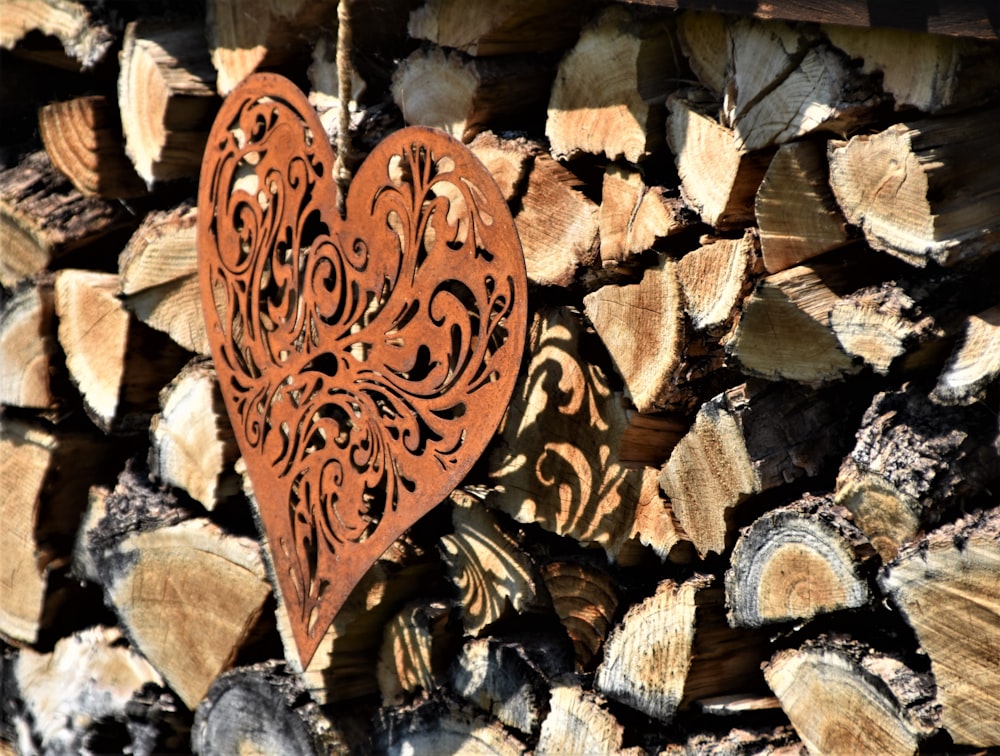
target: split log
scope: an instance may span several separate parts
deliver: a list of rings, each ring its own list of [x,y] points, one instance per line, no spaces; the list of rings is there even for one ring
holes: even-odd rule
[[[240,492],[240,480],[233,467],[239,453],[233,431],[226,413],[214,368],[206,360],[196,359],[186,365],[160,395],[160,412],[153,416],[150,426],[151,447],[149,455],[150,472],[154,479],[183,490],[208,510],[212,511],[228,498]]]
[[[855,524],[862,530],[885,561],[893,559],[902,544],[915,538],[926,528],[935,524],[945,511],[959,508],[966,502],[983,493],[1000,471],[1000,460],[993,445],[997,433],[995,416],[983,406],[947,407],[933,404],[920,389],[911,383],[898,390],[877,394],[862,419],[855,447],[843,461],[837,478],[836,501],[851,511]]]
[[[628,421],[622,400],[611,391],[602,369],[581,357],[595,347],[580,323],[567,309],[543,308],[531,325],[527,352],[532,355],[523,380],[516,389],[501,430],[501,438],[491,457],[488,473],[496,489],[489,502],[521,522],[537,522],[549,531],[600,547],[614,560],[628,541],[634,539],[649,547],[663,560],[687,540],[678,530],[670,510],[658,495],[655,469],[628,469],[620,463],[618,442]]]
[[[568,159],[583,154],[605,155],[610,161],[623,158],[635,164],[663,145],[664,99],[683,76],[684,62],[672,26],[660,17],[649,17],[617,5],[606,9],[582,31],[576,44],[562,59],[550,97],[545,133],[550,141],[552,153],[558,159]]]
[[[540,127],[544,114],[544,104],[551,87],[553,72],[552,64],[545,59],[516,56],[497,58],[473,58],[458,52],[434,47],[416,51],[399,64],[392,81],[392,95],[408,124],[418,124],[438,128],[464,142],[469,142],[478,133],[486,128],[500,129],[515,125],[521,128],[535,120]]]
[[[74,536],[87,504],[89,482],[102,479],[118,460],[102,436],[74,429],[60,428],[57,433],[50,429],[5,416],[0,418],[0,488],[5,492],[0,501],[0,515],[4,524],[0,531],[0,634],[13,642],[31,644],[40,643],[49,631],[57,626],[64,610],[69,610],[80,591],[79,583],[69,578],[68,569]]]
[[[0,260],[0,285],[13,288],[20,279],[44,270],[51,265],[65,265],[69,256],[73,256],[75,262],[98,262],[105,250],[116,248],[118,237],[131,232],[137,223],[121,205],[100,198],[83,196],[52,164],[45,152],[37,152],[25,157],[18,166],[0,172],[0,246],[5,251]]]
[[[55,37],[62,46],[62,55],[42,57],[43,62],[77,70],[93,69],[105,60],[114,47],[115,37],[113,29],[102,19],[95,16],[94,7],[86,3],[67,0],[9,0],[0,9],[0,49],[13,50],[33,33]]]
[[[82,194],[113,199],[140,197],[148,192],[123,150],[123,137],[119,111],[109,99],[102,95],[92,95],[47,105],[39,111],[38,122],[43,143],[53,165],[65,175]]]
[[[967,107],[977,107],[996,99],[998,74],[995,46],[979,40],[959,38],[900,29],[873,28],[864,30],[838,25],[826,25],[821,28],[832,44],[854,59],[863,60],[862,72],[866,74],[880,73],[882,90],[894,97],[896,109],[913,108],[930,113]]]
[[[430,0],[410,13],[408,32],[414,38],[428,41],[440,46],[459,50],[472,56],[487,56],[563,51],[577,40],[582,15],[580,4],[571,0],[546,0],[529,4],[513,0],[490,1],[450,0]]]
[[[560,680],[552,687],[548,714],[544,720],[535,753],[539,756],[580,753],[612,753],[624,756],[638,756],[646,751],[637,746],[626,749],[623,745],[625,735],[623,726],[608,709],[602,697],[584,689],[570,675]]]
[[[743,302],[755,283],[760,272],[760,242],[752,229],[747,229],[740,238],[703,238],[700,247],[686,253],[678,262],[678,276],[683,292],[684,309],[694,329],[709,335],[721,338],[731,330]],[[688,352],[695,352],[688,343],[684,346]]]
[[[188,728],[183,706],[165,686],[159,674],[135,649],[128,646],[117,628],[95,626],[58,640],[51,652],[43,653],[21,648],[13,663],[13,677],[17,689],[8,692],[23,704],[22,734],[30,731],[31,746],[39,752],[96,753],[125,749],[136,753],[177,752],[187,747]]]
[[[766,652],[766,637],[756,631],[731,629],[725,621],[723,588],[713,586],[713,576],[697,575],[679,584],[669,579],[660,583],[652,596],[632,606],[611,633],[605,646],[604,659],[597,670],[593,685],[596,691],[664,722],[672,721],[677,712],[686,708],[695,700],[740,691],[752,691],[763,687],[760,664]]]
[[[541,143],[522,136],[512,137],[502,136],[492,131],[479,132],[468,146],[489,172],[509,205],[519,205],[525,186],[525,182],[533,165],[535,157],[545,153]]]
[[[668,99],[667,140],[674,158],[681,181],[681,194],[690,207],[699,214],[703,222],[720,230],[746,227],[754,222],[754,199],[771,158],[769,151],[748,152],[740,148],[735,133],[720,123],[715,116],[719,108],[719,102],[703,90],[687,89],[672,94]]]
[[[638,255],[652,248],[659,240],[676,235],[692,227],[694,218],[679,198],[669,196],[665,187],[646,185],[639,170],[618,164],[610,164],[604,174],[599,220],[600,254],[603,267],[607,268],[625,264]]]
[[[451,495],[454,532],[440,537],[442,553],[451,580],[458,590],[464,629],[468,635],[478,636],[488,627],[514,612],[523,613],[535,604],[538,590],[534,566],[529,558],[518,546],[515,540],[501,530],[495,517],[474,497],[463,492],[456,492]]]
[[[553,607],[573,645],[575,666],[578,671],[588,670],[598,657],[617,612],[619,601],[616,585],[607,571],[597,566],[581,562],[553,561],[545,564],[541,571],[545,587],[551,598]]]
[[[59,319],[58,339],[66,355],[66,363],[71,378],[80,391],[89,417],[103,432],[121,434],[145,433],[157,403],[157,396],[164,383],[164,376],[175,375],[186,360],[186,353],[164,336],[137,321],[124,309],[118,296],[119,286],[118,277],[112,274],[70,269],[58,272],[55,280],[56,310]]]
[[[449,631],[447,627],[452,606],[448,602],[418,600],[409,604],[393,616],[385,628],[377,665],[377,675],[382,704],[386,706],[404,704],[408,696],[421,692],[428,695],[445,686],[447,667],[458,641],[455,632]]]
[[[47,411],[57,410],[69,395],[65,368],[59,350],[56,334],[53,281],[50,275],[22,281],[0,308],[0,405]]]
[[[682,297],[676,262],[662,254],[658,265],[646,270],[640,283],[625,285],[606,285],[584,297],[584,310],[604,344],[625,384],[627,395],[640,413],[663,409],[674,390],[674,375],[680,364],[682,354],[684,330]]]
[[[971,515],[931,533],[923,540],[904,549],[879,577],[879,584],[913,628],[922,649],[930,658],[943,725],[957,743],[989,748],[1000,745],[1000,692],[996,684],[996,650],[1000,645],[1000,510],[994,509]]]
[[[729,58],[729,35],[727,17],[717,12],[704,12],[690,9],[678,16],[678,39],[689,66],[701,84],[721,100],[726,84],[726,74]]]
[[[140,650],[190,710],[196,707],[217,675],[232,666],[242,648],[255,637],[271,594],[257,542],[249,538],[229,534],[204,518],[185,519],[168,493],[153,488],[134,471],[126,470],[107,501],[107,514],[87,537],[108,604],[115,611],[128,638]]]
[[[842,397],[813,391],[789,384],[749,382],[725,391],[702,405],[689,432],[678,443],[660,474],[660,483],[680,524],[702,557],[711,552],[722,554],[735,540],[740,505],[755,495],[806,477],[815,477],[849,446],[849,408]]]
[[[159,331],[167,333],[177,344],[194,353],[208,355],[209,347],[202,309],[198,278],[196,208],[185,203],[172,210],[149,212],[119,256],[119,271],[121,294],[126,307],[142,322]]]
[[[1000,304],[967,318],[964,324],[964,330],[960,344],[956,347],[938,378],[937,384],[931,395],[934,400],[944,404],[969,404],[982,400],[986,388],[1000,377]]]
[[[722,123],[732,128],[738,149],[749,152],[779,145],[819,130],[843,134],[854,131],[868,120],[880,100],[874,83],[851,68],[845,56],[803,26],[795,26],[778,21],[764,22],[740,18],[731,23],[729,29],[729,56]]]
[[[407,754],[432,754],[473,753],[482,756],[523,756],[527,747],[498,722],[470,712],[447,700],[432,700],[413,707],[379,710],[374,739],[376,752],[392,756],[403,756]]]
[[[765,513],[742,533],[733,550],[725,581],[729,623],[735,627],[760,627],[770,623],[808,620],[820,614],[862,607],[871,601],[868,579],[870,560],[875,552],[861,531],[849,522],[832,505],[832,494],[820,497],[808,496],[792,504]]]
[[[203,28],[200,24],[158,23],[145,21],[130,23],[126,28],[120,63],[118,98],[126,151],[138,175],[149,187],[165,181],[198,177],[210,125],[220,104],[215,92],[215,75],[204,40]]]
[[[682,417],[668,413],[642,414],[629,410],[626,414],[628,424],[621,436],[619,448],[619,462],[626,468],[661,467],[676,444],[687,430],[689,423]]]
[[[930,676],[916,673],[897,658],[877,651],[857,641],[823,637],[800,648],[778,652],[765,667],[764,675],[803,742],[812,753],[843,754],[871,753],[909,755],[917,753],[920,743],[940,728],[934,698],[934,682]]]
[[[347,721],[343,711],[327,714],[314,702],[310,700],[299,678],[289,672],[281,662],[272,661],[226,671],[214,681],[197,709],[191,735],[191,749],[199,756],[218,756],[236,753],[252,753],[261,756],[281,756],[285,754],[300,754],[304,756],[317,756],[321,754],[363,752],[370,747],[370,742],[360,725]]]
[[[537,735],[548,712],[550,680],[569,669],[571,662],[566,644],[554,636],[538,634],[522,637],[497,637],[474,639],[465,644],[453,665],[452,688],[458,695],[504,724],[528,736]]]
[[[981,167],[990,164],[998,148],[995,136],[996,110],[987,110],[960,117],[929,119],[898,123],[876,134],[855,136],[848,141],[832,141],[829,146],[830,182],[835,196],[848,222],[861,228],[871,247],[888,252],[920,268],[930,261],[949,266],[993,253],[1000,227],[1000,178]]]
[[[842,246],[850,240],[846,224],[829,187],[828,165],[823,148],[814,141],[802,141],[782,145],[773,157],[756,196],[755,213],[760,233],[760,243],[765,268],[770,273],[775,273]]]

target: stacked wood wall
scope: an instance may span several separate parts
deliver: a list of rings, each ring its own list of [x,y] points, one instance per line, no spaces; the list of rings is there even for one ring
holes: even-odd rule
[[[0,8],[0,86],[5,114],[0,140],[0,682],[0,752],[289,752],[666,753],[970,753],[1000,746],[1000,256],[1000,180],[995,170],[1000,89],[1000,41],[971,9],[924,20],[938,35],[900,29],[845,2],[845,25],[811,23],[789,2],[785,20],[677,9],[671,3],[396,0],[354,4],[352,129],[358,156],[405,121],[441,127],[467,142],[498,180],[522,238],[530,283],[531,326],[520,381],[497,437],[462,487],[386,552],[360,583],[306,670],[298,668],[285,619],[273,596],[243,470],[211,363],[198,300],[194,195],[206,130],[224,95],[251,70],[279,70],[307,88],[332,138],[337,130],[336,2],[238,5],[216,0],[180,14],[164,7],[37,0]]]

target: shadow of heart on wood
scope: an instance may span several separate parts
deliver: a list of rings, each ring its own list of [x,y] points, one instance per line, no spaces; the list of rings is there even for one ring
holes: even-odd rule
[[[491,440],[513,390],[524,348],[527,313],[527,283],[521,248],[510,212],[492,177],[465,146],[439,131],[413,126],[391,134],[372,151],[353,178],[341,218],[333,175],[335,155],[307,98],[292,82],[271,73],[248,76],[226,99],[213,126],[203,162],[198,204],[198,242],[202,305],[223,396],[251,480],[279,594],[287,610],[303,669],[352,589],[383,551],[461,481]]]

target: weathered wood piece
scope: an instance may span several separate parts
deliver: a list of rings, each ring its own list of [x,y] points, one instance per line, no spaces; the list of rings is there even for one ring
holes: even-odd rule
[[[530,329],[528,351],[532,356],[522,383],[517,386],[501,431],[501,439],[489,461],[489,474],[496,489],[489,502],[521,522],[537,522],[552,532],[602,547],[613,560],[628,540],[637,539],[664,559],[685,541],[669,509],[658,495],[655,469],[630,470],[620,463],[618,442],[628,419],[621,399],[612,392],[600,367],[583,359],[587,336],[580,321],[565,309],[545,308],[537,315]]]
[[[524,190],[526,179],[533,165],[535,157],[545,153],[541,143],[521,135],[512,137],[491,131],[482,131],[468,144],[469,148],[483,164],[494,180],[509,205],[520,200]]]
[[[722,554],[735,540],[739,506],[750,497],[805,477],[813,477],[841,455],[849,439],[844,401],[791,384],[750,382],[725,391],[703,404],[687,434],[680,440],[660,473],[660,483],[684,532],[689,537],[702,557],[711,552]]]
[[[207,360],[196,359],[186,365],[160,393],[160,411],[151,418],[150,429],[151,446],[149,457],[150,475],[163,483],[183,490],[210,511],[240,491],[240,480],[233,467],[239,453],[231,425],[225,411],[215,370]]]
[[[570,675],[556,681],[551,690],[548,714],[544,720],[535,753],[539,756],[578,753],[613,753],[625,756],[637,756],[645,752],[638,746],[623,748],[625,734],[623,726],[607,708],[605,699],[593,692],[585,689]]]
[[[138,223],[121,205],[100,198],[84,196],[54,167],[45,152],[35,152],[25,157],[17,166],[0,172],[0,248],[4,249],[0,261],[0,284],[12,288],[22,278],[42,271],[53,264],[65,264],[65,258],[71,254],[78,262],[86,254],[97,255],[105,244],[114,248],[116,234],[126,234]]]
[[[456,633],[448,631],[447,627],[452,606],[444,601],[418,599],[402,608],[386,624],[376,670],[382,702],[385,706],[404,704],[410,696],[421,692],[428,696],[445,685],[448,664],[452,661],[450,652],[457,646]]]
[[[960,343],[956,346],[940,375],[931,396],[934,400],[947,404],[970,404],[983,398],[986,388],[1000,377],[1000,304],[966,318]]]
[[[689,66],[701,84],[721,100],[726,85],[726,74],[729,58],[729,34],[727,16],[716,12],[706,12],[690,10],[678,15],[677,27],[678,39]]]
[[[65,175],[82,194],[113,199],[139,197],[147,193],[147,189],[124,152],[120,114],[115,104],[103,95],[91,95],[47,105],[39,110],[38,122],[43,143],[53,165]]]
[[[667,139],[681,179],[681,194],[690,207],[697,212],[705,223],[721,230],[744,227],[754,222],[754,198],[767,169],[771,156],[768,151],[748,152],[741,148],[733,131],[720,123],[717,117],[720,105],[717,99],[704,90],[686,89],[671,94],[667,100]]]
[[[607,349],[625,383],[627,394],[639,412],[653,412],[667,405],[667,396],[673,392],[674,375],[681,362],[684,335],[683,302],[676,261],[661,254],[658,265],[647,269],[639,283],[623,285],[606,285],[584,297],[584,310]]]
[[[170,180],[194,178],[198,176],[211,122],[219,106],[215,90],[215,72],[211,65],[202,27],[196,24],[158,23],[144,21],[130,23],[126,28],[120,63],[118,98],[126,152],[140,178],[150,187]]]
[[[914,672],[898,658],[875,650],[857,641],[824,637],[798,648],[778,652],[764,668],[764,675],[803,742],[812,753],[838,754],[874,753],[908,755],[917,753],[921,741],[935,733],[940,726],[934,700],[934,683],[931,677]]]
[[[734,630],[727,625],[724,615],[722,588],[713,586],[713,576],[696,575],[681,583],[667,579],[661,582],[652,596],[632,606],[611,633],[605,646],[604,658],[596,673],[594,687],[596,691],[666,723],[697,699],[764,687],[759,670],[767,646],[764,636],[749,630]]]
[[[156,410],[157,396],[167,377],[175,374],[186,360],[186,353],[164,336],[136,321],[118,299],[119,284],[117,275],[83,270],[67,269],[59,272],[55,279],[56,312],[59,319],[58,338],[65,354],[70,377],[81,393],[88,415],[99,428],[107,433],[133,434],[146,432],[150,418]]]
[[[728,621],[735,627],[760,627],[770,623],[807,620],[820,614],[864,606],[872,600],[868,583],[868,563],[875,552],[863,534],[832,506],[832,494],[820,497],[807,496],[790,505],[767,512],[742,532],[733,550],[725,580]]]
[[[725,733],[712,732],[696,733],[690,736],[682,743],[669,743],[662,750],[662,756],[691,756],[700,755],[723,756],[754,756],[765,753],[777,756],[799,756],[803,751],[803,745],[792,727],[786,723],[775,727],[737,726]]]
[[[982,166],[991,162],[998,148],[995,136],[996,110],[984,110],[961,117],[925,119],[898,123],[880,132],[855,136],[848,141],[832,141],[828,149],[831,188],[848,222],[861,228],[871,247],[891,253],[920,268],[930,262],[948,266],[992,254],[1000,228],[1000,179],[991,171],[982,171]]]
[[[930,658],[932,671],[937,688],[936,699],[941,708],[941,721],[955,742],[980,747],[1000,746],[1000,690],[997,686],[996,649],[1000,643],[1000,510],[993,509],[967,516],[928,535],[925,539],[904,548],[879,576],[879,584],[903,614],[915,632],[922,649]]]
[[[33,279],[24,279],[0,307],[0,405],[53,411],[66,399],[65,387],[60,385],[60,377],[65,381],[65,368],[62,362],[56,337],[53,281],[50,275]]]
[[[104,19],[97,16],[94,7],[86,3],[69,0],[9,0],[0,7],[0,49],[14,50],[23,45],[32,33],[54,37],[61,44],[65,61],[53,56],[42,57],[45,62],[72,68],[85,70],[94,68],[107,58],[115,43],[115,32]]]
[[[552,561],[542,567],[541,572],[545,587],[551,598],[553,607],[573,645],[575,667],[579,672],[589,669],[601,650],[617,611],[619,603],[617,587],[609,574],[600,567],[582,562]]]
[[[765,268],[770,273],[775,273],[847,244],[850,238],[843,217],[833,197],[828,180],[829,169],[823,148],[815,141],[800,141],[782,145],[773,157],[756,196],[755,213],[760,233],[760,244]]]
[[[837,478],[836,501],[851,511],[855,523],[866,535],[885,561],[893,559],[902,544],[915,538],[926,528],[935,524],[945,511],[961,506],[962,502],[983,492],[1000,470],[1000,462],[993,444],[997,434],[995,416],[980,405],[947,407],[933,404],[916,384],[907,384],[901,389],[877,394],[862,418],[855,447],[843,461]]]
[[[543,0],[539,2],[525,3],[515,0],[431,0],[417,7],[410,15],[408,29],[410,36],[475,56],[488,56],[561,51],[576,41],[583,15],[580,4],[572,0]]]
[[[663,144],[664,101],[682,76],[684,61],[672,26],[662,19],[648,18],[620,6],[610,6],[584,28],[577,43],[562,59],[550,97],[545,132],[550,141],[552,154],[560,160],[583,154],[605,155],[610,161],[623,158],[635,164]]]
[[[678,262],[678,277],[683,293],[683,306],[695,331],[722,338],[731,330],[744,300],[754,285],[760,273],[760,243],[754,229],[747,229],[740,238],[703,238],[700,247],[686,253]],[[695,352],[688,337],[685,341],[685,350],[692,358]]]
[[[209,348],[198,282],[197,253],[197,209],[185,203],[171,210],[149,212],[119,255],[118,266],[122,299],[126,307],[142,322],[159,331],[167,333],[177,344],[194,353],[208,355]]]
[[[523,756],[527,747],[498,722],[472,712],[451,701],[445,699],[427,701],[412,707],[380,710],[375,725],[374,741],[376,752],[394,756],[414,754],[476,753],[482,756]]]
[[[539,633],[521,637],[489,637],[470,640],[462,648],[453,665],[451,679],[453,690],[461,697],[506,725],[528,736],[536,735],[546,718],[551,680],[570,669],[571,661],[565,642],[554,636]]]

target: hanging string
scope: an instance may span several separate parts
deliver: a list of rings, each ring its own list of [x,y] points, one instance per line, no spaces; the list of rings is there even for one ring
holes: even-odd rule
[[[334,176],[338,189],[338,209],[343,217],[345,211],[346,196],[351,177],[351,171],[346,162],[351,154],[350,115],[350,104],[352,93],[352,73],[351,56],[352,40],[350,14],[350,0],[338,0],[338,34],[336,60],[338,75],[339,120],[337,142],[337,155],[334,167]]]

